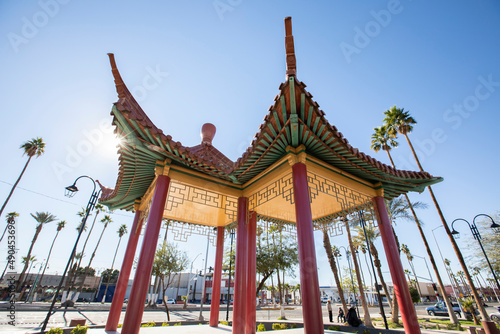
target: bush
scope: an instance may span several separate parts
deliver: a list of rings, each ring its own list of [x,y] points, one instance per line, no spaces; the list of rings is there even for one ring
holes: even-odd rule
[[[180,322],[173,325],[174,326],[181,326],[181,323]]]
[[[329,330],[340,331],[340,326],[332,325],[333,326],[329,326],[328,329]]]
[[[123,324],[118,324],[117,328],[122,328]]]
[[[281,329],[281,325],[278,323],[273,323],[272,325],[272,329],[275,330],[279,330]]]
[[[220,324],[228,326],[230,324],[226,321],[220,321]]]
[[[281,329],[288,329],[288,324],[284,323],[280,324]]]
[[[156,322],[152,321],[149,322],[145,324],[141,325],[141,327],[154,327],[156,326]]]
[[[161,326],[163,327],[168,326],[170,326],[169,323],[165,322],[163,322]]]
[[[52,328],[46,333],[51,334],[63,334],[63,329],[61,328]]]
[[[297,325],[294,323],[293,322],[290,326],[291,329],[297,328]]]
[[[281,317],[281,316],[276,319],[278,320],[287,320],[287,318],[285,317]]]
[[[266,331],[265,325],[261,323],[260,323],[257,328],[257,332],[262,332]]]
[[[88,327],[84,326],[77,325],[71,332],[73,334],[86,334],[87,332]]]

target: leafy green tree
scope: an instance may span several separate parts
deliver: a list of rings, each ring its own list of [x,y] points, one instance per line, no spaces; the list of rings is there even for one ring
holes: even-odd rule
[[[26,142],[19,147],[24,150],[23,155],[26,154],[28,157],[28,159],[18,178],[11,189],[5,201],[0,209],[0,217],[4,210],[14,191],[21,179],[27,168],[27,167],[31,160],[33,156],[39,157],[44,153],[45,145],[42,138],[37,137]]]
[[[173,283],[172,274],[179,273],[186,269],[189,262],[186,252],[180,250],[177,245],[164,242],[156,252],[152,270],[152,275],[160,277],[160,281],[162,288],[163,301],[167,315],[168,322],[170,320],[170,316],[168,306],[165,295],[167,288]]]
[[[37,212],[31,215],[35,220],[38,223],[35,230],[35,233],[31,242],[26,258],[30,258],[33,248],[42,229],[44,225],[54,221],[58,218],[55,216],[48,212]],[[17,290],[20,290],[22,282],[23,282],[26,271],[28,267],[28,263],[25,264],[19,277],[19,280]]]
[[[256,266],[256,270],[261,276],[261,280],[257,286],[256,295],[257,296],[268,278],[276,272],[278,268],[294,278],[294,268],[298,263],[298,252],[296,242],[292,241],[290,236],[281,234],[278,230],[269,229],[271,230],[261,233],[259,242],[257,243]],[[281,294],[279,299],[282,300]]]

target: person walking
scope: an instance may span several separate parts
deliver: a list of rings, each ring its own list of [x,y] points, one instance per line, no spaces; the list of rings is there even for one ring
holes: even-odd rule
[[[330,324],[332,321],[333,323],[333,317],[331,301],[329,299],[327,302],[327,309],[329,317]]]

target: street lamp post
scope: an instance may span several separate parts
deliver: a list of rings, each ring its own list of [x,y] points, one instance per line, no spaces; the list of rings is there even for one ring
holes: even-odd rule
[[[232,229],[230,233],[231,238],[230,255],[229,273],[228,280],[228,285],[227,300],[226,317],[226,321],[229,321],[229,313],[230,297],[231,281],[232,261],[233,240],[235,234],[234,229]]]
[[[47,261],[44,259],[39,267],[39,270],[36,277],[32,287],[25,302],[27,302],[32,303],[33,293],[35,293],[37,287],[38,281],[39,276],[43,266],[44,266],[44,262]],[[30,300],[31,297],[31,302]]]
[[[193,267],[194,262],[197,258],[198,256],[202,254],[203,253],[199,253],[194,259],[191,263],[190,275],[191,275]],[[192,282],[190,287],[187,298],[187,302],[189,302],[192,289]],[[189,281],[191,282],[194,279],[192,277]],[[195,277],[196,279],[196,274]]]
[[[66,190],[65,195],[68,197],[73,197],[79,189],[76,186],[77,181],[81,178],[87,178],[91,180],[93,184],[93,190],[90,197],[85,210],[85,216],[82,221],[78,235],[66,266],[62,275],[61,279],[57,288],[49,310],[41,328],[40,332],[43,333],[46,328],[51,315],[59,293],[64,281],[67,272],[71,263],[71,260],[76,252],[77,247],[78,243],[83,231],[84,231],[86,222],[89,215],[96,203],[99,195],[101,191],[96,189],[96,182],[89,176],[84,175],[77,178],[72,185],[65,188]]]
[[[446,271],[454,294],[455,296],[455,298],[458,302],[458,294],[453,283],[452,278],[448,269],[445,262],[443,257],[438,243],[434,233],[434,230],[444,227],[441,225],[431,230],[434,239],[436,244],[441,258]],[[445,290],[444,293],[446,293]]]
[[[202,295],[200,305],[200,312],[198,320],[200,321],[204,321],[204,318],[202,314],[204,302],[204,300],[206,297],[206,274],[208,258],[209,245],[210,237],[210,229],[207,234],[207,244],[205,261],[203,278],[202,287]],[[218,229],[215,226],[214,230]]]
[[[472,224],[471,224],[466,220],[462,218],[458,218],[453,221],[451,225],[452,229],[451,235],[452,234],[456,236],[460,233],[455,230],[453,226],[456,221],[465,221],[468,225],[471,231],[473,236],[478,242],[488,264],[498,289],[500,290],[500,285],[493,268],[485,251],[481,241],[482,238],[475,222],[476,218],[480,216],[484,216],[490,218],[492,222],[491,228],[496,229],[500,228],[500,225],[495,222],[491,216],[484,214],[479,214],[474,217]]]
[[[350,251],[347,250],[344,246],[340,246],[339,249],[342,248],[344,248],[346,255],[348,263],[350,276],[351,278],[351,282],[354,296],[354,300],[358,316],[359,318],[359,312],[357,303],[356,290],[352,274],[352,272],[350,260]]]
[[[384,321],[385,327],[387,330],[389,329],[388,324],[383,306],[382,299],[379,287],[376,273],[373,261],[369,242],[365,226],[365,223],[363,211],[359,211],[358,213],[360,218],[360,222],[364,232],[365,239],[367,250],[368,255],[369,253],[370,262],[372,269],[375,282],[375,286],[377,293],[378,301],[381,315],[382,315]]]

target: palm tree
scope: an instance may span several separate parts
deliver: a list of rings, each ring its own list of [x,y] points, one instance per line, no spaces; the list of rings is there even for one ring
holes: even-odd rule
[[[26,258],[30,258],[32,251],[34,245],[44,225],[56,220],[56,216],[53,215],[48,212],[38,212],[30,215],[36,220],[38,224],[36,227],[35,233],[30,245]],[[25,263],[24,267],[19,277],[19,281],[18,283],[17,290],[19,290],[24,279],[25,274],[28,267],[28,263]]]
[[[373,261],[374,265],[377,269],[377,273],[379,277],[390,307],[393,310],[393,302],[390,297],[389,291],[386,284],[382,273],[381,266],[381,262],[378,255],[378,252],[373,242],[380,236],[379,230],[374,227],[373,224],[366,224],[365,229],[368,240],[365,239],[364,231],[359,226],[355,228],[357,231],[357,235],[353,239],[357,240],[357,238],[361,239],[360,242],[364,243],[368,242],[371,253],[373,257]]]
[[[36,139],[32,139],[26,142],[19,147],[24,150],[23,156],[25,154],[29,157],[21,173],[18,178],[14,184],[5,201],[0,210],[0,216],[1,216],[8,202],[14,191],[21,179],[27,167],[33,156],[40,157],[44,152],[45,144],[42,138],[37,137]]]
[[[127,226],[124,224],[122,224],[119,228],[117,232],[119,236],[119,239],[115,252],[111,266],[111,272],[113,272],[113,268],[117,253],[121,240],[122,237],[128,232],[127,230]],[[109,284],[109,279],[108,279],[104,293],[104,295],[101,303],[104,303],[107,291]]]
[[[94,208],[96,212],[93,222],[87,235],[86,239],[82,248],[81,252],[84,256],[86,246],[94,227],[97,218],[99,214],[104,208],[102,204],[98,203],[97,203]],[[86,210],[82,208],[82,211],[81,211],[77,213],[83,220],[84,216],[85,218]],[[80,262],[77,267],[79,267],[81,263],[81,259]],[[87,225],[86,227],[85,225],[85,231],[86,229]]]
[[[453,309],[451,301],[446,292],[445,287],[438,269],[435,260],[424,232],[422,228],[422,224],[416,215],[415,208],[425,208],[425,204],[419,202],[413,203],[410,200],[407,194],[404,194],[406,205],[399,200],[395,200],[389,201],[388,210],[390,218],[394,222],[396,218],[401,218],[415,222],[423,242],[431,264],[436,275],[441,294],[448,308],[452,323],[456,325],[459,324],[458,318],[454,312],[452,312]],[[372,136],[372,149],[377,153],[381,148],[385,150],[390,160],[393,167],[396,168],[390,153],[390,150],[398,145],[394,138],[395,135],[394,128],[387,125],[379,128],[375,128],[375,132]],[[400,130],[404,131],[406,138],[409,140],[406,134],[412,129],[411,125],[416,123],[412,118],[408,120],[408,126],[402,126]],[[412,217],[408,215],[408,209],[412,212]],[[393,319],[397,311],[393,310]],[[383,120],[387,123],[388,122],[387,118]],[[389,111],[385,111],[387,116]],[[393,124],[399,123],[398,121]],[[393,115],[397,112],[393,112]]]
[[[52,242],[44,267],[41,275],[39,281],[41,283],[46,269],[50,258],[51,254],[55,241],[57,238],[60,231],[65,227],[66,223],[67,222],[63,220],[59,222],[58,222],[56,231],[57,231],[55,236]]]
[[[408,111],[404,111],[404,108],[398,108],[394,105],[391,109],[386,111],[384,121],[387,127],[387,131],[389,135],[394,136],[398,133],[404,135],[420,170],[420,171],[424,171],[408,135],[413,129],[413,125],[417,123],[413,117],[411,117]],[[449,228],[443,213],[432,190],[431,186],[428,186],[429,192],[440,217],[443,226],[451,242],[456,255],[463,270],[466,278],[471,289],[476,303],[482,316],[485,321],[490,321],[490,318],[485,309],[478,293],[461,252]],[[448,312],[451,314],[454,312]]]
[[[366,327],[373,327],[370,316],[367,302],[366,301],[363,285],[362,279],[361,278],[359,265],[355,255],[355,251],[353,239],[351,235],[348,219],[344,219],[344,221],[348,238],[350,250],[351,251],[354,268],[356,275],[360,296],[363,309],[364,317],[364,323]]]
[[[463,299],[460,300],[462,306],[464,310],[472,314],[472,316],[474,320],[474,324],[476,325],[480,325],[480,322],[475,313],[474,303],[474,299],[470,297]]]
[[[1,242],[9,226],[10,225],[14,223],[15,218],[19,216],[20,215],[16,212],[10,212],[12,213],[8,213],[6,216],[7,223],[5,228],[0,239],[0,243]]]
[[[415,278],[415,284],[419,294],[420,300],[423,300],[421,291],[419,285],[418,279],[416,274],[413,262],[414,257],[411,253],[408,246],[404,244],[402,244],[400,248],[402,252],[406,255],[408,262]]]
[[[37,261],[36,256],[31,256],[28,258],[27,256],[23,256],[22,259],[21,263],[24,264],[28,266],[28,270],[27,271],[29,276],[29,272],[31,271],[31,267],[33,266],[34,262],[36,262]],[[23,283],[22,281],[22,284],[23,286],[26,280],[26,278],[25,276]]]
[[[107,227],[112,221],[111,217],[109,215],[105,215],[103,219],[101,219],[101,221],[104,225],[97,243],[95,248],[92,254],[88,264],[86,268],[86,273],[87,271],[87,269],[90,268],[92,262],[101,241],[103,235]]]
[[[339,280],[338,269],[337,264],[335,260],[334,250],[331,245],[329,236],[326,229],[323,229],[323,243],[328,259],[336,284],[337,288],[341,301],[342,306],[344,310],[344,314],[347,314],[347,310],[348,310],[346,302],[344,296],[344,294],[340,279]],[[335,248],[337,255],[339,254],[338,248]]]

